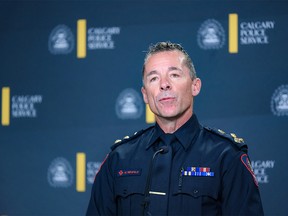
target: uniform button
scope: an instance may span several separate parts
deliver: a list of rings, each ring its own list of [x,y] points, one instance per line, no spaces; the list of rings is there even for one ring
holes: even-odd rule
[[[196,194],[199,192],[197,189],[194,189],[193,193]]]
[[[123,192],[124,195],[128,194],[127,193],[127,189],[124,189]]]

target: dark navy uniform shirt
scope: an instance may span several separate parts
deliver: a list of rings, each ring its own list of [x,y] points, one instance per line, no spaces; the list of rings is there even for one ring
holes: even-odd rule
[[[194,113],[191,118],[180,128],[175,132],[177,147],[174,151],[169,145],[168,152],[156,155],[153,161],[153,168],[151,172],[151,182],[149,193],[149,203],[144,214],[153,215],[264,215],[257,182],[250,165],[247,153],[247,148],[242,139],[218,131],[203,127],[199,123]],[[114,145],[96,176],[92,190],[90,202],[87,211],[87,215],[142,215],[144,195],[152,155],[164,145],[160,138],[164,133],[156,123],[156,125],[140,132],[132,137]]]

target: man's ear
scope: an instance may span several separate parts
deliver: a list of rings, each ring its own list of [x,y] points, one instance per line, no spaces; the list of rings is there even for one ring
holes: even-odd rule
[[[200,92],[201,88],[201,80],[199,78],[195,78],[192,82],[192,94],[193,96],[197,96]]]
[[[147,104],[148,104],[148,100],[146,91],[145,87],[142,87],[141,90],[144,102]]]

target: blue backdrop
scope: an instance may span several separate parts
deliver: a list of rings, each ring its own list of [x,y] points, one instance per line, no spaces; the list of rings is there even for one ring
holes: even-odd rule
[[[83,215],[86,210],[94,177],[103,159],[116,139],[120,139],[154,123],[153,116],[143,102],[141,94],[141,72],[145,51],[151,43],[168,40],[182,44],[191,56],[203,85],[201,92],[195,102],[195,111],[202,124],[221,129],[228,133],[234,133],[243,138],[248,145],[253,168],[258,180],[266,215],[286,215],[288,210],[286,203],[288,189],[286,185],[288,161],[287,153],[288,109],[288,63],[286,53],[288,46],[287,40],[288,2],[280,1],[98,1],[0,1],[0,85],[1,89],[0,162],[0,215]]]

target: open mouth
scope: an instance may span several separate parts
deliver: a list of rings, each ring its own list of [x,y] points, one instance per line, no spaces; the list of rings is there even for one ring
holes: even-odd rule
[[[176,99],[173,97],[164,97],[166,98],[162,98],[158,101],[170,101]]]

